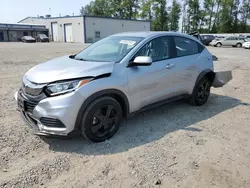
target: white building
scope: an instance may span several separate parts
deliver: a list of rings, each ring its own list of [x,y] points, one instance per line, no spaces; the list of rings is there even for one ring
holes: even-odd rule
[[[151,31],[151,21],[141,20],[129,20],[123,19],[102,17],[90,16],[67,16],[65,17],[48,17],[44,18],[38,17],[28,17],[18,22],[19,23],[24,23],[44,25],[49,29],[49,36],[52,41],[63,42],[72,42],[91,43],[99,40],[113,34],[121,32],[134,31]]]

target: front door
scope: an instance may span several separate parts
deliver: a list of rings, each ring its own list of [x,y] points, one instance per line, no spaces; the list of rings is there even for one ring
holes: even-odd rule
[[[175,75],[174,71],[175,67],[173,63],[171,51],[172,37],[160,37],[154,39],[150,41],[139,50],[134,57],[141,56],[150,56],[153,61],[152,65],[148,66],[141,66],[129,67],[127,68],[128,74],[128,82],[129,90],[132,101],[131,105],[131,109],[134,111],[138,110],[143,107],[156,102],[172,97],[174,92],[174,87],[173,83]]]

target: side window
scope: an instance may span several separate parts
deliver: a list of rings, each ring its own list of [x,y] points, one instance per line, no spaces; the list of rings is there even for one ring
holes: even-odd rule
[[[198,54],[200,50],[199,51],[198,43],[190,39],[182,37],[174,37],[175,41],[176,49],[177,53],[177,57],[180,57],[189,55]]]
[[[148,56],[152,58],[153,62],[162,60],[167,59],[170,57],[170,37],[160,37],[155,39],[154,39],[149,42],[145,45],[138,51],[134,57],[134,58],[140,56]]]

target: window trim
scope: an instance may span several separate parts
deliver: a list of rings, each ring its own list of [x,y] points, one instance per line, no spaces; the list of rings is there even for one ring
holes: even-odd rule
[[[175,58],[179,58],[188,56],[200,54],[203,50],[201,51],[199,50],[199,46],[198,45],[200,45],[199,42],[196,41],[187,37],[179,36],[175,36],[177,35],[173,36],[174,48],[173,48],[175,52]],[[175,37],[180,38],[182,38],[190,40],[196,43],[197,44],[198,53],[192,54],[181,56],[177,56],[177,52],[176,47]]]
[[[159,36],[152,38],[146,42],[137,50],[136,51],[132,56],[133,57],[129,60],[128,67],[130,63],[132,63],[135,58],[135,55],[146,45],[153,40],[165,37],[169,38],[170,46],[169,51],[168,49],[169,53],[169,57],[167,58],[166,58],[159,60],[153,61],[152,64],[156,62],[162,61],[170,59],[175,58],[175,54],[173,53],[175,53],[173,49],[174,44],[174,40],[173,36],[165,35],[161,35],[163,36]]]

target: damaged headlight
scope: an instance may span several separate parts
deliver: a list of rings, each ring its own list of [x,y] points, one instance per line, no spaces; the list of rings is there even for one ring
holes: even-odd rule
[[[77,80],[63,82],[59,82],[50,84],[46,86],[46,93],[52,96],[63,94],[74,91],[75,90],[80,87],[89,82],[93,79],[91,78],[87,78],[89,79]]]

